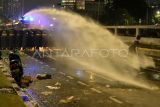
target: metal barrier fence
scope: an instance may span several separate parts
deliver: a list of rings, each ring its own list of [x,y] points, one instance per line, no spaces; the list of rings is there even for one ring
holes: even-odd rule
[[[51,40],[48,35],[46,31],[35,29],[20,30],[16,30],[12,29],[13,30],[0,30],[0,49],[13,49],[18,48],[18,49],[22,47],[24,48],[41,47],[50,46],[48,45],[52,43],[48,43],[52,41]]]
[[[103,27],[109,30],[109,31],[116,35],[123,36],[134,37],[140,35],[141,35],[141,37],[156,38],[160,38],[160,26],[158,25],[137,25],[133,26],[127,25],[129,26],[105,26]]]

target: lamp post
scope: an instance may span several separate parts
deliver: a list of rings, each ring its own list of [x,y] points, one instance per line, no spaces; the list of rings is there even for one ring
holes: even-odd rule
[[[22,5],[21,10],[21,16],[25,15],[24,14],[24,0],[21,1],[21,7]]]
[[[97,16],[97,23],[99,21],[99,17],[100,13],[99,14],[100,10],[100,0],[98,0],[98,4],[97,11],[98,11]]]
[[[148,24],[148,7],[147,7],[146,20],[146,24]],[[149,0],[146,0],[147,5],[149,6]]]

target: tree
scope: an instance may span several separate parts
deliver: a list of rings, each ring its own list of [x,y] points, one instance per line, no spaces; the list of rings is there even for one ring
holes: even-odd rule
[[[104,16],[101,19],[102,22],[108,24],[126,24],[121,22],[123,21],[124,22],[123,20],[128,20],[128,24],[137,24],[140,18],[142,21],[146,20],[147,10],[148,6],[147,8],[147,2],[146,4],[145,0],[112,0],[112,3],[106,4],[106,8],[105,12],[106,12]]]
[[[112,10],[108,10],[104,16],[102,18],[101,16],[101,21],[103,24],[110,25],[127,25],[132,23],[133,21],[132,17],[131,17],[127,11],[128,10],[123,9],[119,9],[115,10],[113,8]]]
[[[139,18],[144,19],[146,18],[147,8],[147,2],[146,4],[145,0],[113,0],[114,2],[113,3],[113,7],[116,9],[122,8],[127,10],[129,14],[135,18],[136,19],[141,19]]]

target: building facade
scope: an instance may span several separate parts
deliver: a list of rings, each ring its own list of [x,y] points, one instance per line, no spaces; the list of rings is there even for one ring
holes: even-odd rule
[[[86,15],[87,15],[98,21],[101,16],[105,13],[105,2],[104,1],[96,0],[98,1],[94,0],[86,0],[85,3],[85,11]]]
[[[105,6],[106,1],[108,4],[108,1],[100,0],[62,0],[61,3],[62,8],[66,9],[66,10],[70,9],[69,10],[75,11],[86,16],[88,16],[96,20],[100,20],[98,19],[104,14]]]
[[[0,19],[2,19],[3,15],[3,0],[0,0]]]
[[[16,20],[22,16],[23,14],[23,0],[1,0],[2,10],[2,14],[3,18],[12,20]]]
[[[80,10],[84,10],[85,8],[85,0],[62,0],[61,3],[62,8],[72,10],[76,10],[74,9]]]

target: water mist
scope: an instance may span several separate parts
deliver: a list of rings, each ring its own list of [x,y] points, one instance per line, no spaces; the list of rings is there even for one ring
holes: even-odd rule
[[[67,60],[67,61],[72,63],[76,63],[80,65],[85,69],[89,69],[96,73],[113,79],[114,80],[118,81],[143,88],[152,89],[153,86],[143,81],[143,82],[137,79],[136,76],[140,68],[144,68],[150,66],[154,66],[154,64],[152,60],[144,56],[138,57],[137,55],[129,54],[127,53],[128,47],[127,45],[123,43],[120,39],[111,33],[106,29],[102,26],[89,19],[83,17],[74,13],[61,10],[60,10],[44,8],[43,9],[39,9],[33,10],[27,13],[25,16],[32,16],[34,20],[33,19],[33,23],[30,27],[47,29],[49,31],[49,35],[51,39],[53,39],[55,47],[60,48],[65,50],[65,53],[64,53],[59,56],[63,57],[63,60]],[[66,56],[66,52],[68,52],[67,54]]]

